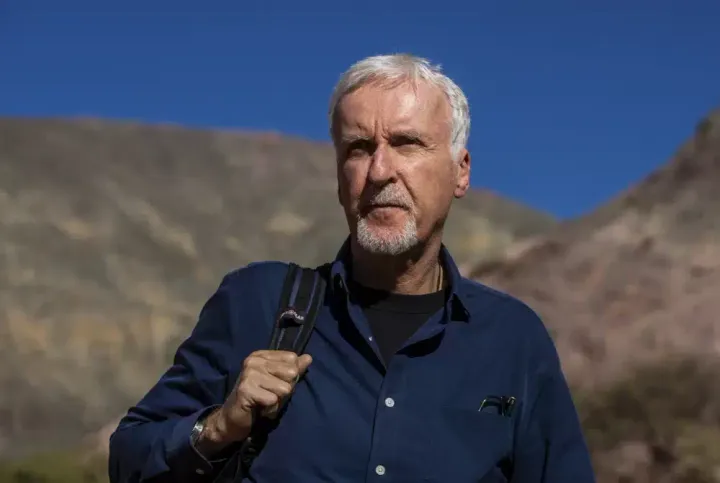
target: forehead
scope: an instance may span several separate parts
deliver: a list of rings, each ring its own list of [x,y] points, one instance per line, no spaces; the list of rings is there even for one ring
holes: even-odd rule
[[[437,87],[420,81],[414,85],[408,81],[398,85],[385,85],[378,83],[367,84],[347,95],[338,104],[336,114],[337,127],[343,132],[356,132],[373,133],[378,130],[389,131],[396,129],[411,128],[430,133],[447,131],[450,120],[450,108],[444,93]]]

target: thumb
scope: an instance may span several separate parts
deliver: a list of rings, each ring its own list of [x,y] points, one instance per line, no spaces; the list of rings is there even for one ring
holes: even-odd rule
[[[308,354],[304,354],[299,357],[297,361],[299,373],[299,375],[303,375],[312,362],[312,357]]]

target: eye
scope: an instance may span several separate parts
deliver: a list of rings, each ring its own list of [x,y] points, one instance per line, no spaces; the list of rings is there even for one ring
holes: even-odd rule
[[[407,134],[399,134],[392,136],[390,141],[392,145],[397,147],[406,146],[422,146],[423,144],[419,137]]]
[[[346,149],[346,153],[348,157],[356,157],[361,155],[370,154],[375,150],[374,145],[368,140],[357,140],[348,144]]]

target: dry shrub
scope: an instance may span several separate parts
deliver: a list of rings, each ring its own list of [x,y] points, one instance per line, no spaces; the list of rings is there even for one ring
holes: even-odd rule
[[[720,361],[690,356],[678,356],[642,366],[628,372],[627,376],[608,387],[591,393],[577,393],[577,403],[587,440],[592,451],[599,481],[606,483],[612,482],[695,483],[712,483],[720,481]]]
[[[108,483],[106,459],[97,457],[87,458],[82,450],[68,450],[64,451],[46,452],[17,460],[0,462],[0,483]]]

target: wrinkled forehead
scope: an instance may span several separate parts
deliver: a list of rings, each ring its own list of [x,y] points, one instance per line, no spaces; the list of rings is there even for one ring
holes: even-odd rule
[[[441,89],[425,82],[406,82],[389,84],[380,82],[368,83],[342,98],[337,107],[334,120],[337,133],[350,131],[368,133],[379,130],[387,130],[411,128],[440,136],[444,133],[449,136],[449,128],[451,119],[449,102]]]

